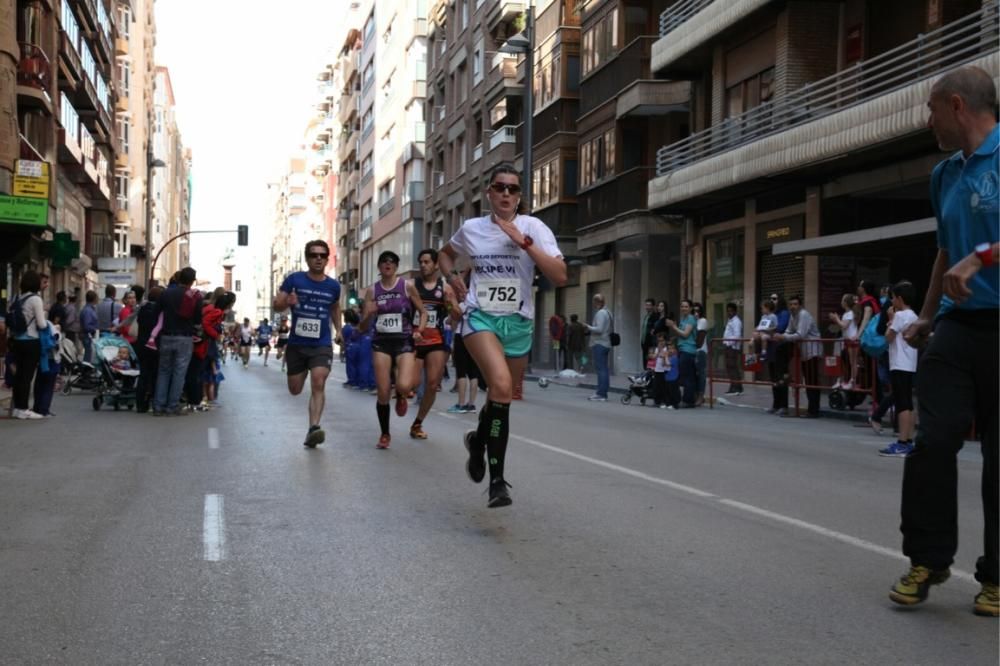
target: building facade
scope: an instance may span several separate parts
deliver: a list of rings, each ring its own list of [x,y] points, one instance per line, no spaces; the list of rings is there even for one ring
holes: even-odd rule
[[[151,278],[162,284],[167,284],[174,273],[188,264],[190,243],[185,239],[175,240],[182,234],[190,231],[190,173],[192,158],[190,150],[185,149],[175,116],[175,101],[168,68],[156,67],[154,95],[152,138],[152,157],[165,165],[151,170],[151,184],[152,204],[150,208],[151,254],[154,259],[160,252]]]
[[[755,320],[759,301],[771,293],[804,295],[805,304],[823,323],[863,278],[882,284],[909,278],[923,294],[936,252],[935,223],[928,196],[930,170],[943,157],[927,127],[926,99],[934,79],[961,64],[978,64],[1000,80],[1000,58],[997,47],[998,13],[996,0],[845,0],[841,2],[740,0],[732,2],[674,2],[659,15],[659,37],[651,47],[651,69],[656,78],[690,84],[688,135],[663,136],[656,154],[656,171],[648,186],[648,209],[683,218],[681,292],[704,301],[715,335],[722,334],[725,303],[737,302],[746,323]]]

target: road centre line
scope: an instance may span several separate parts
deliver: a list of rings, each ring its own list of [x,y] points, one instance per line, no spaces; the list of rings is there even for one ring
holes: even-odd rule
[[[219,433],[218,428],[214,427],[208,427],[208,445],[210,449],[219,449]]]
[[[710,499],[730,508],[761,517],[829,538],[854,547],[898,560],[909,561],[900,551],[885,547],[863,539],[749,504],[719,496],[693,487],[650,475],[639,471],[557,447],[532,439],[511,433],[510,438],[539,448],[629,476],[686,493],[704,499]],[[976,584],[973,574],[952,567],[951,572],[953,578]],[[452,420],[463,420],[440,411],[440,415]]]
[[[225,524],[224,513],[224,505],[223,496],[218,494],[207,494],[205,498],[203,524],[203,544],[204,560],[211,562],[219,562],[226,558]]]

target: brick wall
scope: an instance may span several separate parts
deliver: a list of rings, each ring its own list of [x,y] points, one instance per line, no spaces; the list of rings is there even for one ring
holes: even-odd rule
[[[828,76],[836,72],[839,29],[839,4],[816,1],[794,1],[788,3],[785,11],[779,15],[776,30],[775,96],[780,97],[796,90],[805,84]]]

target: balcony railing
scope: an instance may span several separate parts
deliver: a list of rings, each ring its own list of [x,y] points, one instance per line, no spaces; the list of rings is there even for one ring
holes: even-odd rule
[[[661,147],[657,152],[657,176],[662,176],[712,156],[862,104],[872,99],[912,85],[925,78],[975,59],[997,49],[996,35],[1000,25],[1000,11],[996,2],[991,2],[982,9],[878,56],[858,63],[824,79],[810,83],[784,97],[767,102],[668,146]]]
[[[395,207],[395,197],[393,196],[381,204],[378,211],[379,218],[383,217],[392,211]]]
[[[581,230],[591,225],[610,220],[626,212],[647,210],[647,188],[653,169],[649,167],[637,167],[616,175],[603,183],[577,194],[577,219]]]
[[[29,43],[20,42],[20,59],[17,66],[17,84],[39,89],[48,93],[52,82],[52,66],[44,50],[37,46]]]
[[[473,149],[472,156],[472,161],[475,162],[483,157],[483,147],[482,143],[478,143]]]
[[[659,34],[661,38],[665,36],[680,26],[708,5],[716,0],[680,0],[672,5],[661,13],[659,21]]]
[[[517,137],[517,126],[512,125],[508,125],[499,128],[492,133],[489,140],[489,150],[491,151],[505,143],[516,143]]]
[[[592,72],[581,82],[580,111],[581,116],[617,97],[621,91],[638,80],[651,79],[650,68],[650,55],[652,45],[657,38],[652,36],[643,36],[637,38],[627,45],[607,63]]]

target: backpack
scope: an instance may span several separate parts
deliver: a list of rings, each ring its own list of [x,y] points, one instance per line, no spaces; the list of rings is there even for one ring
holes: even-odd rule
[[[14,336],[22,335],[27,333],[30,323],[24,313],[24,304],[32,294],[28,294],[14,300],[10,305],[7,318],[9,328]]]
[[[878,358],[888,350],[888,344],[885,338],[884,334],[879,334],[878,329],[880,321],[880,316],[872,316],[860,337],[860,342],[863,352],[872,358]]]

